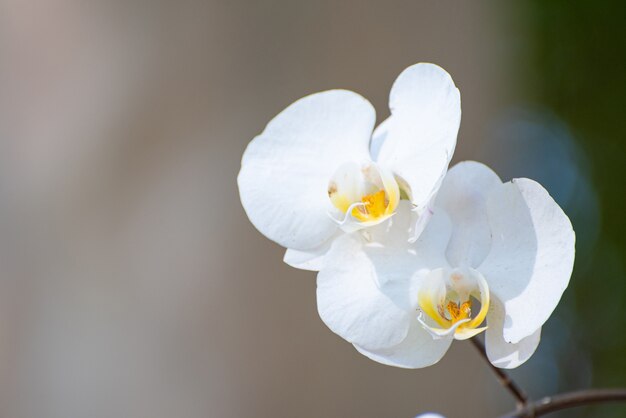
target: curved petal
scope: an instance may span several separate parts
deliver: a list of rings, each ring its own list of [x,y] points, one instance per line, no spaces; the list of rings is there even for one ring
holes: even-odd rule
[[[394,346],[378,350],[368,350],[354,343],[355,348],[362,354],[373,360],[383,364],[397,367],[414,369],[426,367],[437,363],[447,351],[453,340],[452,335],[445,338],[434,339],[416,320],[413,320],[409,331],[406,337],[401,343]]]
[[[411,275],[406,275],[406,265],[411,266],[412,274],[422,269],[434,269],[448,266],[445,256],[445,250],[451,235],[451,224],[445,212],[439,210],[434,212],[430,221],[424,231],[414,243],[410,243],[407,238],[411,236],[414,225],[410,203],[406,201],[401,201],[395,215],[387,222],[371,228],[365,232],[370,244],[367,249],[368,254],[376,260],[376,266],[384,278],[381,282],[388,280],[407,280]]]
[[[461,113],[459,92],[448,73],[434,64],[420,63],[405,69],[396,80],[391,90],[390,97],[391,116],[376,130],[378,140],[373,144],[373,151],[378,150],[378,161],[399,175],[410,187],[410,199],[422,212],[436,192],[439,180],[446,171],[455,148]]]
[[[318,271],[322,269],[325,263],[325,258],[332,245],[333,239],[339,236],[341,234],[337,233],[320,246],[309,250],[303,250],[287,249],[284,255],[283,261],[290,266],[299,269],[313,271]]]
[[[491,192],[487,202],[487,206],[493,239],[490,253],[478,269],[485,277],[493,294],[503,303],[505,314],[503,337],[508,343],[516,343],[533,334],[543,325],[555,308],[569,282],[573,266],[575,250],[575,236],[569,219],[541,185],[529,179],[516,179]]]
[[[436,207],[444,208],[452,224],[452,235],[445,253],[450,264],[456,267],[477,267],[485,258],[489,252],[492,240],[486,205],[487,199],[492,190],[502,186],[501,180],[490,168],[480,163],[472,161],[466,161],[458,164],[450,169],[444,180],[436,201]]]
[[[387,134],[387,123],[389,119],[389,118],[379,124],[374,130],[370,144],[370,152],[371,158],[377,162],[380,151],[380,149],[386,138]]]
[[[388,221],[365,231],[340,237],[334,241],[325,259],[324,267],[318,275],[318,287],[317,291],[318,311],[322,319],[335,333],[365,349],[374,350],[397,344],[405,338],[411,319],[417,315],[417,290],[420,281],[430,268],[438,267],[446,261],[442,254],[449,235],[446,217],[435,217],[419,241],[410,245],[407,240],[410,224],[410,203],[401,201],[395,216]]]
[[[460,340],[470,338],[475,335],[483,331],[485,329],[470,329],[466,330],[466,333],[461,334],[457,334],[457,330],[462,331],[458,328],[470,321],[469,319],[459,321],[453,325],[448,328],[439,328],[430,326],[423,318],[423,314],[417,317],[421,326],[430,334],[432,338],[437,339],[451,337],[453,337]]]
[[[503,336],[503,330],[505,315],[501,302],[493,300],[492,307],[487,317],[488,328],[486,332],[485,342],[487,355],[491,363],[497,367],[510,369],[515,368],[527,361],[535,351],[540,341],[541,328],[521,340],[517,343],[512,343],[506,342]]]
[[[274,118],[267,126],[264,132],[251,141],[243,156],[238,182],[241,200],[248,217],[258,230],[272,240],[287,248],[306,250],[320,246],[338,229],[337,225],[329,218],[328,213],[333,207],[328,198],[328,183],[335,170],[343,163],[351,161],[361,162],[369,160],[369,143],[375,119],[375,112],[370,103],[356,93],[342,90],[333,90],[307,96],[295,102]]]
[[[317,303],[319,315],[330,329],[348,341],[372,349],[377,349],[397,344],[405,338],[408,331],[410,320],[410,312],[398,306],[389,296],[379,289],[374,263],[363,250],[362,241],[357,237],[346,235],[335,240],[326,259],[325,268],[318,273],[317,282]]]

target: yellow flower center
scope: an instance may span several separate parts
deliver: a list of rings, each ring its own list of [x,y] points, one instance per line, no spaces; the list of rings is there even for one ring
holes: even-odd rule
[[[400,198],[400,191],[397,183],[393,175],[372,163],[361,166],[357,164],[349,163],[339,168],[329,183],[328,195],[332,204],[344,214],[348,214],[356,221],[362,223],[377,223],[391,216],[397,208]]]
[[[387,199],[386,194],[384,190],[379,190],[378,192],[363,196],[361,200],[364,204],[364,206],[355,207],[352,211],[352,216],[363,222],[374,220],[384,215],[386,210],[389,205],[389,199]]]
[[[453,324],[461,320],[469,319],[471,315],[471,301],[466,301],[461,304],[451,301],[447,304],[447,309],[451,317],[451,321]]]
[[[428,316],[437,325],[431,326],[422,321],[422,325],[435,334],[440,336],[453,332],[456,339],[464,339],[469,338],[485,330],[486,327],[479,328],[485,319],[490,305],[490,298],[488,286],[482,275],[473,269],[466,277],[457,272],[447,275],[444,269],[438,269],[430,274],[424,281],[422,287],[418,293],[418,303],[420,310]],[[476,315],[472,318],[472,301],[469,296],[475,297],[481,304],[480,309]]]

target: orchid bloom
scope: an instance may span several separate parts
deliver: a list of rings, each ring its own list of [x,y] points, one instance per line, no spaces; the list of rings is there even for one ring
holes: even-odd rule
[[[454,339],[464,340],[485,331],[486,352],[493,365],[503,368],[514,368],[526,361],[534,352],[539,342],[541,328],[555,308],[568,284],[573,267],[575,236],[569,219],[540,184],[528,179],[516,179],[503,184],[495,173],[481,163],[465,162],[454,166],[444,179],[434,204],[433,215],[417,242],[409,243],[406,239],[411,221],[408,207],[402,201],[394,218],[369,230],[367,235],[357,233],[343,236],[334,241],[327,255],[326,264],[318,275],[318,312],[330,329],[353,344],[359,352],[378,362],[405,368],[419,368],[434,364],[443,356]]]
[[[344,90],[332,90],[314,94],[298,100],[275,117],[260,135],[252,140],[244,153],[238,182],[242,204],[250,220],[261,233],[286,248],[285,262],[297,268],[320,270],[324,256],[334,239],[343,235],[379,225],[394,216],[402,199],[409,202],[413,220],[409,239],[416,240],[429,217],[428,207],[436,193],[446,172],[455,147],[461,112],[459,92],[448,73],[434,64],[416,64],[403,71],[393,85],[390,95],[391,115],[372,133],[375,121],[375,111],[367,100],[355,93]]]

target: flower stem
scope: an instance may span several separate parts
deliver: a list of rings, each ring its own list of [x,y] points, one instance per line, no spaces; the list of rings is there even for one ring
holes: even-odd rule
[[[577,391],[543,398],[535,402],[530,402],[515,411],[502,416],[501,418],[517,418],[538,417],[556,411],[574,407],[596,403],[620,401],[626,401],[626,387],[619,389],[593,389]]]
[[[473,338],[469,340],[477,350],[481,356],[486,362],[496,376],[501,385],[510,392],[515,399],[516,399],[518,410],[522,410],[528,403],[528,398],[522,389],[510,377],[510,376],[500,369],[494,366],[489,360],[486,353],[484,344],[476,338]]]
[[[501,418],[533,418],[541,416],[560,410],[597,403],[622,401],[626,403],[626,388],[604,389],[593,389],[583,390],[545,397],[537,401],[529,401],[522,389],[502,370],[492,365],[487,356],[484,345],[480,340],[473,338],[470,341],[495,374],[498,380],[515,398],[517,402],[517,410],[502,416]]]

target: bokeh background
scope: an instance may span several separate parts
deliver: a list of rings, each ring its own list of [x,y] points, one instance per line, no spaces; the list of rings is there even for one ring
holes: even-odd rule
[[[308,93],[339,87],[357,91],[374,103],[381,121],[388,115],[387,96],[394,78],[408,65],[421,61],[435,62],[450,72],[461,91],[463,115],[455,161],[475,159],[491,164],[504,179],[525,176],[541,181],[572,218],[577,232],[576,272],[555,315],[547,323],[537,355],[513,374],[534,398],[574,388],[626,385],[626,186],[626,123],[624,101],[626,94],[626,11],[623,1],[401,1],[199,0],[161,1],[0,0],[0,418],[190,417],[410,417],[431,409],[452,417],[492,417],[514,408],[510,397],[496,383],[469,344],[457,343],[438,365],[418,371],[394,369],[371,362],[326,328],[316,313],[314,273],[295,270],[282,263],[283,250],[260,235],[247,220],[239,202],[236,179],[244,146],[284,107]],[[615,405],[567,412],[568,417],[624,417],[626,409]]]

